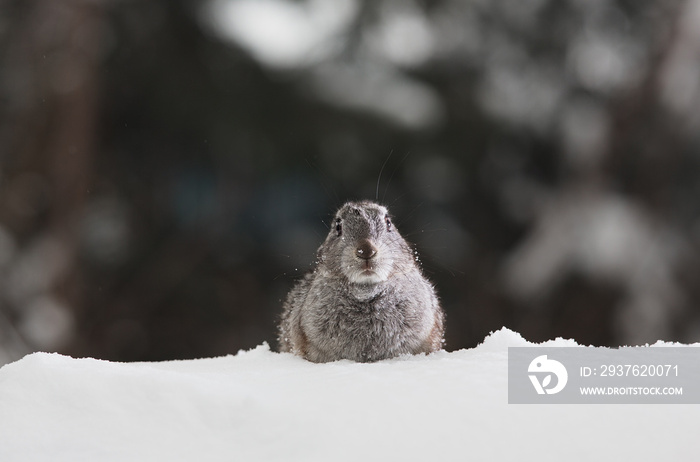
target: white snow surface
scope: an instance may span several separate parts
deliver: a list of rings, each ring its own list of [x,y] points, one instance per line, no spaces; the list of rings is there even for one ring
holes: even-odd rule
[[[117,363],[92,359],[75,359],[57,354],[35,353],[0,369],[0,461],[391,461],[395,460],[448,461],[480,460],[537,461],[633,460],[637,461],[698,460],[697,425],[700,405],[508,405],[507,400],[507,347],[533,345],[506,328],[491,334],[477,348],[363,364],[346,361],[317,365],[292,355],[272,352],[267,345],[226,357],[153,363]],[[558,339],[543,346],[575,346],[575,341]]]

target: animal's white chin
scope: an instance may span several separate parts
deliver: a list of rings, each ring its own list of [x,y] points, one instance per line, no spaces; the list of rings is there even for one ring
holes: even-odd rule
[[[379,272],[374,270],[368,269],[352,269],[346,274],[350,282],[356,284],[375,284],[386,281],[387,277],[383,272]]]

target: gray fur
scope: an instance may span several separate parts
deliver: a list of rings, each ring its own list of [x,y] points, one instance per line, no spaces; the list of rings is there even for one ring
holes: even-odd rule
[[[428,353],[439,350],[444,345],[444,316],[433,287],[422,274],[416,263],[416,255],[388,219],[388,209],[375,203],[366,201],[348,203],[339,209],[326,239],[319,249],[316,268],[295,285],[285,301],[279,332],[280,349],[284,352],[292,352],[314,362],[325,362],[346,359],[362,362],[378,361],[404,354]],[[341,228],[340,233],[335,228],[339,224]]]

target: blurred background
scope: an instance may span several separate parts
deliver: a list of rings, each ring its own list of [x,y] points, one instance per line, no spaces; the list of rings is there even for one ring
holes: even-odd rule
[[[425,273],[436,284],[447,314],[447,350],[476,346],[491,331],[506,326],[534,342],[562,336],[593,345],[641,344],[658,340],[700,342],[700,0],[196,0],[0,0],[0,365],[37,350],[123,361],[176,359],[223,355],[266,342],[276,346],[276,326],[285,294],[312,263],[335,208],[348,199],[375,198],[389,206],[403,235],[418,248]]]

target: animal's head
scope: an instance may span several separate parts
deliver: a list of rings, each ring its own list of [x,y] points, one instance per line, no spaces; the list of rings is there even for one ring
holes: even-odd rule
[[[352,284],[375,284],[386,281],[396,273],[405,270],[406,265],[413,265],[411,250],[394,225],[385,206],[368,201],[346,203],[336,213],[325,241],[319,250],[320,263],[328,270],[344,276]]]

